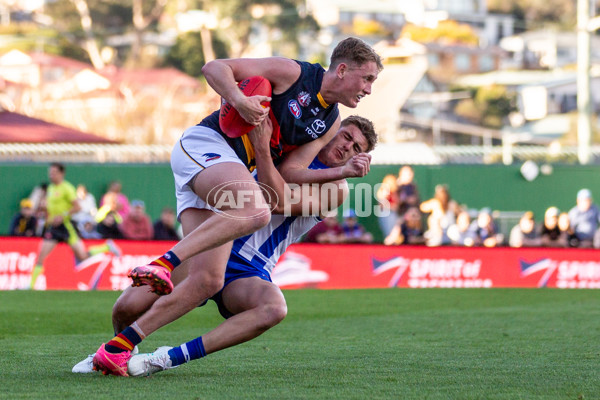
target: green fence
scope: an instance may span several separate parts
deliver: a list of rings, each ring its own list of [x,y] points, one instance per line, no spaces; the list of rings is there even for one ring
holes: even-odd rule
[[[146,210],[153,220],[159,217],[161,209],[167,205],[175,209],[176,203],[174,192],[174,186],[172,173],[168,164],[150,164],[146,165],[118,164],[66,164],[66,170],[65,179],[75,185],[83,183],[94,196],[99,204],[101,196],[105,193],[110,182],[116,180],[122,182],[122,191],[130,200],[137,199],[145,200]],[[4,192],[0,198],[0,234],[7,235],[11,218],[19,210],[19,201],[29,195],[35,186],[48,181],[47,173],[49,164],[0,164],[0,179]]]
[[[550,174],[541,174],[532,182],[526,181],[520,173],[519,166],[483,165],[445,165],[441,166],[414,166],[416,181],[423,201],[432,196],[435,185],[443,183],[448,185],[452,196],[456,201],[473,209],[488,207],[501,211],[517,211],[532,210],[536,215],[536,220],[540,222],[545,208],[555,206],[562,210],[567,210],[574,206],[577,191],[584,186],[591,189],[594,195],[600,199],[600,166],[588,166],[554,165]],[[158,218],[161,209],[165,206],[175,207],[174,186],[170,166],[166,164],[135,165],[93,164],[67,164],[66,179],[75,185],[83,182],[98,201],[111,181],[118,180],[123,183],[123,192],[131,199],[143,199],[146,203],[147,211],[153,219]],[[0,198],[0,234],[7,234],[11,217],[17,212],[20,199],[28,196],[34,186],[47,180],[47,164],[0,164],[0,179],[3,185],[3,192]],[[387,173],[397,174],[400,166],[373,166],[368,177],[349,180],[360,191],[350,191],[350,207],[358,207],[356,199],[363,201],[368,196],[373,200],[373,190],[364,189],[379,183]],[[375,215],[359,219],[379,242],[382,238]]]

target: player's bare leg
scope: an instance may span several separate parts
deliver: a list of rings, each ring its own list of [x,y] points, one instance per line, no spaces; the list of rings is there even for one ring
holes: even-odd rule
[[[203,221],[191,231],[164,256],[154,261],[150,265],[134,268],[129,275],[132,279],[134,286],[145,285],[150,285],[153,291],[161,295],[170,293],[173,287],[170,278],[171,271],[177,267],[178,263],[206,250],[212,249],[240,237],[251,233],[265,226],[270,220],[270,210],[258,185],[244,166],[236,163],[223,163],[212,166],[201,172],[194,178],[192,185],[194,192],[209,205],[218,209],[223,213],[217,213],[206,210],[189,209],[182,212],[181,216],[182,224],[190,210],[208,212],[203,217]]]
[[[223,290],[223,303],[227,310],[235,314],[217,327],[203,336],[186,343],[176,348],[164,347],[159,348],[153,353],[136,355],[129,362],[129,374],[136,376],[147,375],[164,370],[174,368],[181,364],[206,355],[250,340],[260,335],[283,320],[287,313],[287,306],[283,295],[276,285],[256,277],[236,279]]]
[[[146,287],[141,287],[129,287],[124,290],[113,306],[112,318],[114,330],[116,333],[120,332],[139,318],[152,307],[152,305],[161,297],[152,292]],[[188,271],[188,262],[185,262],[175,270],[171,278],[175,287],[183,281],[187,277]],[[203,301],[201,298],[199,302]]]
[[[157,294],[150,292],[147,287],[128,287],[123,292],[113,307],[112,319],[114,332],[119,333],[133,323],[151,307],[154,302],[160,298]],[[96,354],[92,354],[76,364],[72,369],[72,372],[85,374],[94,372],[93,365],[93,359]],[[173,276],[173,283],[177,286],[187,274],[186,262],[175,270]],[[132,350],[131,355],[138,354],[137,346]]]
[[[43,239],[40,245],[37,258],[36,263],[32,271],[31,279],[30,284],[30,289],[34,289],[35,283],[39,275],[43,273],[44,269],[43,267],[45,260],[55,247],[59,243],[55,240],[51,240]]]
[[[220,266],[226,264],[231,251],[231,243],[227,244],[200,254],[189,260],[190,264],[188,276],[176,287],[170,295],[164,296],[157,300],[147,312],[136,321],[138,325],[146,336],[182,316],[195,308],[222,288],[224,279],[224,269]]]
[[[120,332],[135,321],[148,310],[161,296],[149,291],[147,287],[127,287],[114,304],[112,314],[112,321],[115,334]]]
[[[236,315],[227,319],[213,330],[202,336],[206,354],[208,354],[251,340],[281,322],[287,314],[287,307],[285,299],[280,289],[274,284],[256,277],[234,280],[223,291],[223,302],[228,311]]]
[[[88,251],[86,249],[84,243],[80,240],[78,240],[73,243],[69,245],[74,253],[77,260],[82,261],[86,259],[90,256]]]

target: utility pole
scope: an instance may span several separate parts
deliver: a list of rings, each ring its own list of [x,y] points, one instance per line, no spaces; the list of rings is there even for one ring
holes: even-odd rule
[[[591,46],[590,19],[591,0],[577,0],[577,100],[578,122],[577,126],[578,140],[578,157],[580,164],[589,164],[591,157],[591,117],[592,113],[590,89]]]

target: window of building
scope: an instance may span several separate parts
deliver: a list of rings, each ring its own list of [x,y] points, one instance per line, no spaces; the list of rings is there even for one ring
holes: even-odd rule
[[[461,71],[466,71],[470,70],[470,56],[467,54],[456,54],[455,57],[454,62],[456,70]]]

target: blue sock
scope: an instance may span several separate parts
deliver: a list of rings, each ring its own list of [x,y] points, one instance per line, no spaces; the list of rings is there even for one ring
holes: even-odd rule
[[[168,353],[171,359],[173,367],[182,364],[206,356],[206,354],[201,336],[197,338],[182,345],[181,346],[172,348]]]

